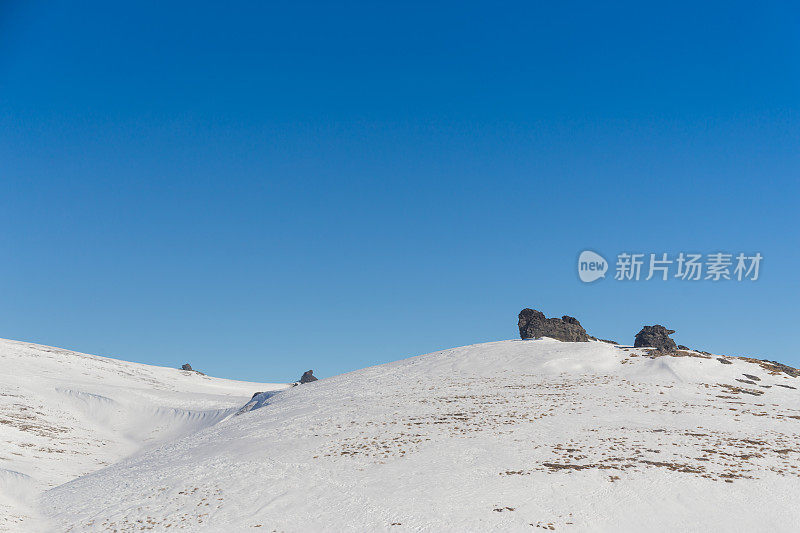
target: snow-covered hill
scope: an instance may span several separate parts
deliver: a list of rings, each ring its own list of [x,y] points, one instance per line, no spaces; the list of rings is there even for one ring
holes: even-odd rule
[[[600,342],[572,343],[542,340],[498,342],[457,348],[366,369],[259,397],[240,413],[187,436],[170,441],[44,493],[40,509],[51,518],[50,531],[455,531],[517,530],[616,531],[797,531],[800,519],[800,380],[767,363],[688,352],[654,358],[648,350],[619,347]],[[74,404],[91,403],[78,393],[49,392]],[[72,425],[55,417],[43,431],[54,433]],[[103,447],[96,442],[90,456],[96,460]]]
[[[289,385],[240,382],[204,376],[198,373],[132,363],[39,345],[0,339],[0,530],[18,531],[53,530],[41,524],[35,502],[42,491],[115,463],[144,449],[191,434],[216,423],[235,412],[256,392],[284,389]]]

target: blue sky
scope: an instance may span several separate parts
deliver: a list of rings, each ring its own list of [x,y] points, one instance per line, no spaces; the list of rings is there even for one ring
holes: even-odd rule
[[[643,324],[662,323],[676,330],[676,342],[720,353],[761,357],[800,365],[795,337],[798,321],[798,199],[800,191],[800,10],[792,3],[615,3],[611,8],[593,3],[413,3],[391,6],[365,2],[331,3],[81,2],[10,1],[0,4],[0,336],[171,367],[185,362],[217,376],[260,381],[294,380],[310,367],[321,377],[448,347],[517,337],[516,314],[524,306],[578,317],[593,335],[629,343]],[[612,261],[618,252],[759,252],[765,257],[757,282],[579,282],[575,262],[583,249],[597,250]]]

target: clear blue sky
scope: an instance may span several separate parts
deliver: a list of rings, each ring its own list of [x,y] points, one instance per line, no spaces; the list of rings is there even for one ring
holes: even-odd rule
[[[294,380],[311,367],[320,377],[457,345],[517,337],[516,314],[527,305],[551,315],[574,314],[592,334],[629,343],[643,324],[663,323],[676,330],[677,342],[721,353],[777,359],[797,366],[800,158],[800,16],[796,3],[615,3],[611,8],[595,3],[386,3],[216,2],[55,2],[5,0],[0,12],[0,336],[159,365],[191,364],[216,376],[263,381]],[[579,282],[575,258],[586,247],[611,257],[620,252],[762,252],[764,260],[758,282]]]

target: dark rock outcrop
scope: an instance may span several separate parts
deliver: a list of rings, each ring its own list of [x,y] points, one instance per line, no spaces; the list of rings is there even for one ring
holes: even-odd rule
[[[199,375],[205,376],[205,374],[204,373],[194,369],[192,367],[189,363],[186,363],[182,365],[181,370],[191,372],[193,372]]]
[[[651,326],[644,326],[640,332],[635,337],[634,347],[652,347],[661,352],[672,352],[676,350],[677,346],[674,340],[668,336],[676,331],[667,329],[663,326],[658,324]]]
[[[527,339],[543,337],[548,337],[567,342],[589,342],[589,337],[587,333],[576,318],[564,315],[561,319],[557,318],[546,318],[542,312],[528,308],[526,308],[519,313],[518,320],[518,325],[521,339]]]
[[[772,370],[785,373],[793,377],[800,377],[800,369],[795,368],[775,361],[761,360],[770,365]]]
[[[619,343],[615,341],[606,339],[601,339],[590,335],[588,339],[593,340],[609,344],[615,345],[619,345]]]
[[[302,376],[299,381],[299,383],[303,384],[311,382],[316,381],[319,379],[314,376],[313,375],[313,370],[307,370]]]

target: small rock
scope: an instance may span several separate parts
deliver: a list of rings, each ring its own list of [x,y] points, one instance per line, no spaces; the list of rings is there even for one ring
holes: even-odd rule
[[[598,339],[595,339],[601,342],[614,345],[618,345],[619,343],[613,340],[603,339],[596,338]]]
[[[640,332],[635,337],[634,347],[652,347],[661,352],[674,352],[677,348],[675,341],[668,336],[676,331],[667,329],[663,326],[657,324],[652,326],[644,326]]]
[[[182,365],[181,369],[187,371],[191,371],[193,370],[190,364],[188,363],[186,363]]]
[[[316,381],[319,379],[314,376],[313,375],[313,370],[307,370],[302,376],[299,381],[299,383],[303,384],[311,382]]]

